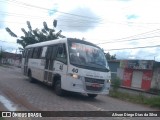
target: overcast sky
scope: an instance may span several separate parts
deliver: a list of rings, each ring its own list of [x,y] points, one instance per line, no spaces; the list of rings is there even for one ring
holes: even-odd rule
[[[52,25],[54,19],[58,20],[56,31],[62,30],[62,34],[67,37],[80,38],[80,39],[85,38],[85,40],[92,42],[97,44],[105,50],[105,52],[110,52],[110,54],[116,54],[116,57],[120,59],[143,59],[160,61],[160,52],[159,54],[160,47],[147,47],[150,46],[155,46],[160,45],[160,13],[159,15],[160,7],[160,0],[0,0],[0,44],[5,50],[10,51],[15,51],[21,46],[16,44],[16,38],[11,37],[5,30],[6,27],[8,27],[19,36],[23,35],[21,28],[27,29],[26,21],[30,21],[33,29],[37,28],[41,29],[43,26],[43,22],[46,21],[49,27],[53,29],[53,23]],[[134,49],[138,47],[144,47],[140,49]],[[135,48],[133,49],[123,49],[125,48]]]

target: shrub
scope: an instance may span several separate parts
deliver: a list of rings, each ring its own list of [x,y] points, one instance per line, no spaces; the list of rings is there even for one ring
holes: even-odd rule
[[[156,107],[160,108],[160,97],[152,97],[147,99],[143,102],[146,104],[151,106],[152,107]]]
[[[117,78],[113,79],[112,84],[114,92],[115,91],[117,91],[120,86],[120,78],[116,77]]]

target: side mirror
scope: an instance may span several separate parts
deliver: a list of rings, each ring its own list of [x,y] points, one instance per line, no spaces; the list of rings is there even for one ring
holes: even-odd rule
[[[107,68],[106,72],[110,72],[109,68],[108,70]]]

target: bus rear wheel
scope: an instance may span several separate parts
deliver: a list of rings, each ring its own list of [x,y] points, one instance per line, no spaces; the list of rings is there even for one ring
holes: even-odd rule
[[[56,95],[61,96],[65,93],[64,92],[61,88],[61,82],[62,81],[58,80],[55,82],[55,91]]]
[[[88,97],[90,98],[94,98],[98,95],[96,94],[88,94]]]
[[[28,78],[29,76],[29,80],[31,83],[35,83],[35,79],[32,77],[32,73],[30,72],[29,71]]]

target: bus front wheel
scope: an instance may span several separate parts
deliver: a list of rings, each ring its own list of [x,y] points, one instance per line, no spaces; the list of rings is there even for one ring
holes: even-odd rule
[[[55,83],[55,91],[56,95],[61,96],[63,95],[63,90],[61,88],[61,81],[59,80],[58,79]]]
[[[98,95],[96,94],[88,94],[88,97],[90,98],[94,98]]]

